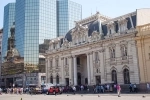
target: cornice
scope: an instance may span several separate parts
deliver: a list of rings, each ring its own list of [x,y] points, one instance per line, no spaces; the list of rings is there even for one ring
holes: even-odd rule
[[[106,21],[102,22],[103,25],[109,23],[111,21],[118,21],[120,19],[125,18],[136,15],[136,11],[134,12],[132,12],[118,17],[111,19],[110,19]]]
[[[85,24],[96,20],[99,19],[102,21],[105,21],[111,19],[110,17],[103,15],[98,12],[96,14],[86,18],[76,22],[80,24]]]
[[[63,52],[69,52],[75,49],[79,49],[85,47],[87,47],[88,45],[88,47],[93,45],[94,44],[101,44],[115,41],[120,40],[122,40],[129,37],[130,38],[134,38],[136,33],[138,32],[136,30],[135,32],[126,34],[123,34],[116,37],[111,37],[103,40],[99,40],[94,42],[90,42],[83,44],[79,45],[64,49],[54,52],[49,53],[49,55],[53,55]]]

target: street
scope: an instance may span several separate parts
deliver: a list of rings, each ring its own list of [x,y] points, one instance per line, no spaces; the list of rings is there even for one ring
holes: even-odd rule
[[[150,94],[122,94],[121,97],[117,97],[117,95],[115,94],[89,94],[85,95],[87,94],[82,95],[78,94],[74,95],[70,94],[66,95],[68,94],[56,95],[57,96],[53,95],[29,95],[25,94],[21,95],[11,94],[13,95],[9,94],[4,94],[0,95],[0,100],[21,100],[22,97],[22,100],[143,100],[141,99],[146,100],[150,100]],[[144,95],[145,97],[142,96]]]

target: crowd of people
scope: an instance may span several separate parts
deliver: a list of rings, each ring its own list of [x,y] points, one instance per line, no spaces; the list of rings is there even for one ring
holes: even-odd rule
[[[21,87],[17,88],[6,88],[2,90],[0,87],[0,93],[1,93],[4,92],[2,93],[13,94],[23,94],[24,91],[22,87],[20,88]]]
[[[74,94],[78,92],[83,93],[92,93],[90,92],[97,93],[102,93],[113,92],[118,94],[118,96],[120,96],[121,90],[121,86],[118,84],[105,84],[103,85],[94,85],[93,87],[86,85],[75,86],[71,86],[59,87],[60,90],[64,93],[69,93],[73,92]],[[2,94],[2,92],[10,94],[17,94],[30,93],[28,92],[34,88],[25,88],[19,87],[17,88],[9,88],[1,89],[0,87],[0,94]],[[131,93],[135,92],[136,94],[138,91],[137,85],[136,83],[134,84],[129,84],[129,92]],[[150,90],[150,84],[146,83],[148,84],[146,84],[147,88],[148,93]]]

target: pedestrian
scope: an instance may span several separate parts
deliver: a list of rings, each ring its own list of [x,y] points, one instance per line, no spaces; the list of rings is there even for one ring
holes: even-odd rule
[[[107,87],[107,91],[110,92],[110,85],[108,84],[105,86]]]
[[[150,90],[150,84],[148,82],[147,84],[147,92],[149,92]]]
[[[133,88],[132,90],[133,86],[130,82],[129,88],[131,93],[132,91],[133,93]]]
[[[114,88],[113,90],[116,94],[117,91],[117,87],[116,89],[117,85],[115,84],[114,83]]]
[[[104,88],[102,84],[101,87],[101,93],[104,93]]]
[[[135,94],[136,92],[137,94],[137,87],[136,82],[133,86]]]
[[[0,87],[0,95],[2,95],[2,89]]]
[[[82,84],[80,88],[81,88],[81,92],[82,91],[84,90],[84,86]]]
[[[73,88],[73,92],[75,96],[76,89],[75,85]]]
[[[117,91],[118,97],[120,97],[121,89],[120,85],[118,83],[117,87]]]

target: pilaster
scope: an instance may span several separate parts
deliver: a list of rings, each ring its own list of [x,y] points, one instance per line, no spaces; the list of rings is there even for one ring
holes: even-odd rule
[[[93,79],[95,79],[94,74],[94,68],[93,63],[94,59],[93,61],[94,57],[93,56],[94,54],[95,53],[90,53],[89,57],[90,56],[89,60],[90,58],[90,74],[91,78],[90,76],[91,80],[91,84],[89,85],[94,85],[95,80]]]
[[[104,55],[103,51],[99,51],[98,54],[99,52],[100,65],[101,78],[101,82],[102,84],[105,83],[105,73],[103,72],[105,72],[104,68],[105,66],[104,59]]]
[[[73,56],[73,60],[74,68],[73,66],[74,70],[74,86],[78,85],[77,84],[77,63],[76,56]]]
[[[87,66],[88,78],[88,85],[92,84],[91,83],[90,70],[90,62],[91,64],[90,59],[90,54],[92,53],[87,53]]]
[[[73,64],[72,64],[73,61],[72,61],[72,56],[68,57],[69,58],[69,85],[73,85],[73,80],[75,79],[73,78],[73,71],[74,69],[73,69]],[[77,80],[77,77],[76,80]],[[77,74],[77,73],[76,73]],[[76,76],[77,76],[77,75]]]
[[[62,56],[61,61],[61,66],[60,64],[61,68],[61,84],[64,85],[65,85],[65,84],[64,71],[64,58]]]

